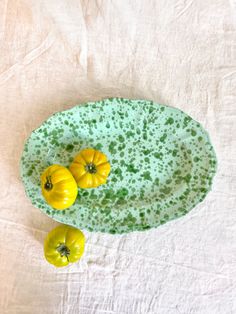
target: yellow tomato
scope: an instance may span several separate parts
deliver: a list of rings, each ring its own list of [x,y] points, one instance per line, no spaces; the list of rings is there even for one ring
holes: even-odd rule
[[[47,203],[56,209],[61,210],[65,209],[71,206],[74,202],[77,196],[78,190],[75,180],[72,175],[68,169],[60,165],[52,165],[45,170],[41,176],[41,185],[42,193]]]
[[[69,168],[77,183],[80,188],[94,188],[98,186],[106,183],[108,176],[110,172],[110,163],[109,163],[106,155],[101,152],[91,148],[88,148],[81,151],[74,159],[72,163]]]
[[[60,225],[49,232],[45,240],[44,245],[44,254],[47,261],[57,267],[61,267],[66,266],[70,263],[74,263],[80,259],[84,252],[85,240],[84,234],[79,230],[70,226],[64,225]]]

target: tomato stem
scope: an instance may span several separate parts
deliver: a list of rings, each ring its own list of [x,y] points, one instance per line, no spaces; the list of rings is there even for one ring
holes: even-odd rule
[[[53,186],[52,182],[51,181],[51,177],[47,177],[46,180],[46,184],[45,182],[44,188],[48,191],[52,190]]]
[[[66,256],[67,260],[69,261],[68,257],[70,254],[70,250],[64,243],[60,243],[58,247],[57,246],[57,250],[61,256],[61,257]]]
[[[85,168],[88,173],[93,174],[97,172],[97,170],[95,164],[91,163],[90,163],[86,165]]]

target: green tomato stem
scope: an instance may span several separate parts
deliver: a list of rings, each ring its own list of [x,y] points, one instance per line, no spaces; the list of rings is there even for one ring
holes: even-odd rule
[[[85,168],[88,173],[93,174],[97,172],[97,170],[95,164],[91,163],[90,163],[86,165]]]
[[[61,256],[61,257],[66,256],[66,257],[68,261],[68,257],[70,254],[70,250],[64,243],[60,243],[58,247],[57,246],[57,250]]]
[[[51,181],[51,177],[47,177],[46,180],[47,180],[44,186],[44,188],[48,191],[52,190],[53,186],[53,185]]]

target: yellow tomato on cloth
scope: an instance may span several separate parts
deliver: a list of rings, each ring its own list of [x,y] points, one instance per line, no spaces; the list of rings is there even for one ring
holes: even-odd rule
[[[80,259],[84,252],[85,240],[84,234],[79,230],[73,227],[65,225],[60,225],[49,232],[45,240],[44,245],[44,254],[47,261],[57,267],[61,267],[66,266],[70,263],[74,263]]]

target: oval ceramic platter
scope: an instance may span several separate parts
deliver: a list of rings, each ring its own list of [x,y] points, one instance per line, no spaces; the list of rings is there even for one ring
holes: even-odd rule
[[[216,156],[207,133],[200,124],[180,110],[144,100],[132,100],[117,98],[113,98],[76,106],[69,110],[57,113],[51,117],[32,133],[25,145],[21,161],[21,174],[27,194],[32,204],[57,221],[91,231],[96,231],[112,233],[121,233],[144,230],[158,226],[186,214],[198,203],[204,199],[211,186],[213,177],[216,171]],[[76,202],[68,209],[61,211],[55,210],[46,204],[41,193],[40,182],[40,176],[44,169],[53,163],[69,166],[75,155],[82,149],[87,147],[92,147],[105,153],[109,158],[111,165],[111,172],[108,179],[107,184],[95,189],[80,189]]]

